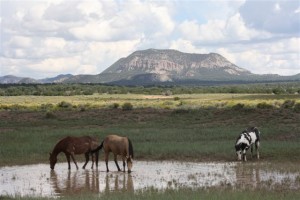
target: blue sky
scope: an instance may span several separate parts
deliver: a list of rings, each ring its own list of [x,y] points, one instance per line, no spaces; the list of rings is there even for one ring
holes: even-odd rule
[[[229,1],[221,0],[199,0],[173,1],[169,0],[149,1],[135,0],[131,1],[111,0],[34,0],[30,1],[0,0],[1,47],[0,52],[0,76],[11,74],[18,76],[38,78],[52,77],[61,74],[69,73],[74,74],[96,74],[100,73],[120,58],[125,57],[134,51],[151,48],[166,49],[175,49],[183,52],[196,53],[206,53],[215,52],[220,54],[237,65],[258,74],[264,74],[268,73],[284,75],[291,75],[300,73],[300,0],[233,0]]]

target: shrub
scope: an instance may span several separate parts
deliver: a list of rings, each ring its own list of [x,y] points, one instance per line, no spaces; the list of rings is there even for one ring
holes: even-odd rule
[[[269,109],[273,108],[273,105],[269,104],[265,103],[267,102],[261,102],[263,103],[258,103],[257,106],[257,108],[262,109]]]
[[[122,105],[122,109],[125,110],[132,110],[133,109],[133,105],[131,103],[127,102],[126,102]]]
[[[174,101],[177,101],[181,99],[178,97],[174,97]]]
[[[114,103],[109,107],[115,109],[119,108],[120,105],[118,103]]]
[[[296,103],[294,106],[294,111],[296,112],[300,112],[300,103]]]
[[[53,104],[49,103],[47,104],[41,104],[40,108],[42,109],[40,110],[44,110],[44,111],[53,109],[54,105],[53,107]]]
[[[45,118],[46,117],[48,119],[52,119],[56,117],[54,113],[50,111],[46,112]]]
[[[68,109],[72,108],[72,104],[64,101],[63,101],[59,103],[58,106],[59,108],[63,108]]]
[[[281,108],[285,109],[289,109],[293,108],[293,107],[295,104],[295,100],[285,100],[283,104],[282,103]]]
[[[243,109],[245,105],[241,103],[239,103],[235,104],[233,107],[232,105],[232,109],[238,110]]]

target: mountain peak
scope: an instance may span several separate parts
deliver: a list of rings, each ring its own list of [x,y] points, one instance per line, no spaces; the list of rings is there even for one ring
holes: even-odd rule
[[[186,53],[171,49],[148,49],[144,50],[135,51],[127,57],[119,60],[110,67],[100,74],[102,75],[109,74],[116,74],[115,79],[116,81],[124,79],[129,80],[134,79],[135,76],[139,75],[152,74],[151,77],[161,77],[161,80],[166,81],[170,81],[192,79],[208,80],[209,79],[217,80],[226,78],[229,79],[233,76],[247,75],[251,74],[250,72],[233,64],[219,54],[215,53],[204,54]]]

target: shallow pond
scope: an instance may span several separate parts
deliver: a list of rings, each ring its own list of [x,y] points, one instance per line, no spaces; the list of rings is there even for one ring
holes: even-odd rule
[[[266,163],[237,163],[239,162],[229,163],[214,162],[208,163],[180,162],[154,161],[152,162],[142,161],[135,161],[132,174],[114,171],[117,168],[113,162],[109,162],[110,172],[106,174],[104,162],[99,162],[100,166],[98,170],[94,169],[82,169],[76,170],[74,164],[72,164],[73,170],[67,170],[67,163],[59,163],[55,166],[55,170],[50,170],[49,164],[26,165],[20,166],[4,167],[0,168],[0,195],[17,196],[28,196],[45,197],[66,196],[86,192],[96,193],[100,195],[105,193],[118,191],[125,192],[132,192],[150,189],[156,189],[161,190],[168,189],[177,189],[183,187],[197,188],[220,187],[231,187],[235,189],[252,188],[265,188],[271,190],[278,188],[282,190],[296,190],[300,189],[300,170],[288,170],[284,167],[280,169]],[[79,163],[80,167],[84,163]]]

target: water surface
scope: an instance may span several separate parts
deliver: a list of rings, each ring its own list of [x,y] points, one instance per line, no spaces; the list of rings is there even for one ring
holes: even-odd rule
[[[295,190],[300,189],[300,171],[293,171],[278,169],[275,167],[270,168],[268,164],[262,163],[215,162],[205,163],[157,161],[148,162],[146,161],[135,161],[132,174],[117,172],[114,162],[109,162],[110,172],[106,174],[104,162],[99,162],[100,166],[98,170],[94,169],[82,169],[76,170],[74,164],[72,164],[73,169],[67,170],[67,163],[59,163],[55,166],[55,170],[50,170],[49,164],[26,165],[20,166],[4,167],[0,168],[0,195],[19,196],[51,197],[66,196],[87,192],[95,193],[99,195],[110,192],[132,192],[146,190],[150,188],[159,190],[170,189],[177,189],[182,187],[195,188],[224,187],[231,187],[235,189],[254,188],[265,188],[271,190],[278,188],[282,190]],[[84,163],[79,163],[80,167]],[[88,164],[87,168],[91,167]]]

